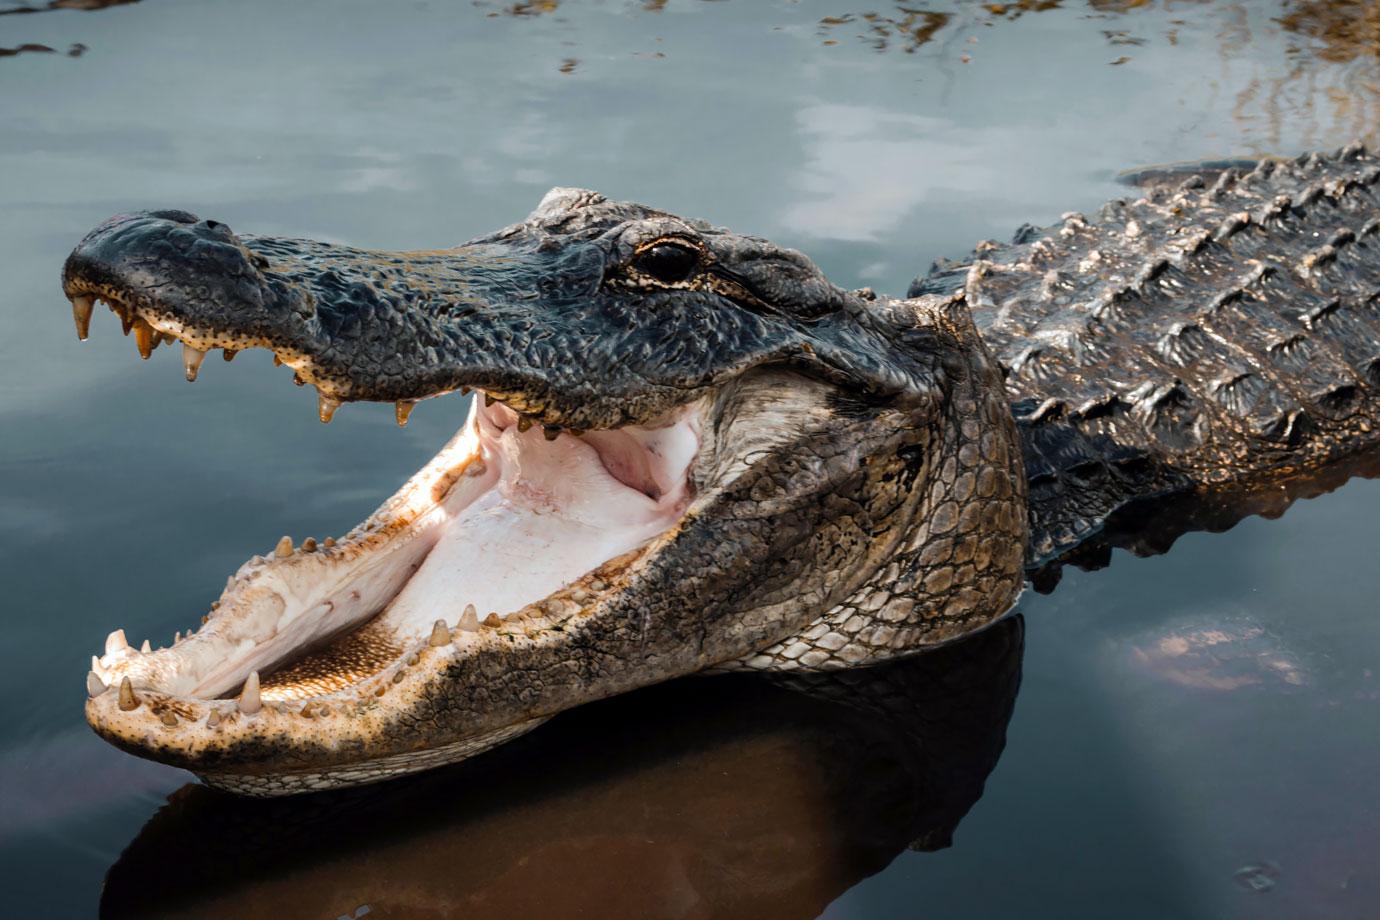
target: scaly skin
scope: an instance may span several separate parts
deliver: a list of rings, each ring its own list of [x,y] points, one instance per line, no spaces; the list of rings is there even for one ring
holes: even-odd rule
[[[1024,229],[1012,245],[982,244],[968,262],[941,264],[912,285],[912,294],[961,288],[985,340],[1008,370],[1006,385],[1021,432],[1030,487],[1033,567],[1055,560],[1097,534],[1111,515],[1132,501],[1195,491],[1237,489],[1318,469],[1375,444],[1380,426],[1380,247],[1380,162],[1356,144],[1333,156],[1314,155],[1162,183],[1139,200],[1111,202],[1093,221],[1074,213],[1049,231]]]
[[[129,751],[193,769],[214,784],[246,793],[273,794],[374,780],[470,755],[580,703],[715,666],[762,666],[761,652],[781,646],[780,667],[836,667],[884,658],[967,633],[1006,613],[1020,589],[1026,532],[1019,450],[998,374],[959,299],[883,300],[834,288],[805,257],[767,243],[584,192],[557,190],[524,223],[443,254],[364,253],[315,243],[235,237],[227,228],[177,211],[121,216],[97,228],[74,250],[64,273],[69,297],[106,296],[145,338],[167,332],[198,349],[269,347],[328,399],[414,400],[469,386],[555,434],[650,422],[682,407],[704,404],[703,446],[689,474],[695,498],[678,523],[634,558],[623,558],[500,623],[403,650],[398,665],[321,701],[264,701],[248,707],[172,693],[154,671],[135,671],[128,687],[93,685],[86,716],[98,733]],[[658,281],[638,254],[667,238],[695,259],[685,280]],[[278,567],[331,564],[366,549],[373,532],[361,530],[334,546],[274,561]],[[232,584],[201,634],[228,631],[236,605],[258,589],[253,571]]]
[[[365,782],[469,756],[572,706],[680,675],[712,669],[834,669],[883,660],[967,634],[1003,615],[1020,591],[1023,569],[1063,558],[1133,501],[1276,482],[1374,444],[1380,327],[1372,315],[1380,277],[1375,251],[1377,160],[1358,149],[1258,170],[1110,206],[1097,226],[1075,216],[1044,239],[981,248],[972,264],[941,266],[901,301],[834,288],[805,257],[761,241],[580,190],[554,190],[527,221],[450,251],[380,254],[309,242],[244,237],[180,211],[114,217],[85,238],[67,262],[63,285],[81,313],[93,294],[110,299],[147,350],[164,334],[199,349],[269,347],[323,394],[323,420],[340,400],[413,401],[457,389],[477,389],[558,438],[702,411],[703,444],[688,474],[695,498],[677,524],[650,544],[495,625],[403,650],[395,666],[325,699],[237,707],[169,692],[153,678],[120,689],[89,681],[88,721],[117,746],[197,771],[217,786],[267,795]],[[371,538],[364,530],[314,558],[327,567]],[[202,632],[223,629],[248,575]]]

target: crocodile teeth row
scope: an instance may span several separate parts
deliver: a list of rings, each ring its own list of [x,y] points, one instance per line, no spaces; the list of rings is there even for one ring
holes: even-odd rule
[[[139,314],[112,301],[106,301],[111,311],[121,318],[123,334],[128,335],[133,330],[137,352],[146,361],[161,344],[173,344],[179,340],[174,335],[156,329]],[[88,295],[77,295],[71,299],[74,322],[79,340],[85,341],[89,338],[90,323],[98,298]],[[182,360],[185,378],[190,382],[195,381],[207,353],[183,342]],[[318,393],[318,416],[323,423],[329,423],[342,402],[337,398]],[[399,427],[405,427],[416,400],[397,400],[395,406],[395,417]],[[225,348],[222,356],[227,363],[237,355],[238,349]],[[282,366],[285,362],[277,353],[273,353],[274,366]],[[299,376],[293,380],[300,385],[304,383]],[[557,435],[548,433],[548,439],[553,439]]]
[[[121,318],[123,330],[127,336],[133,330],[137,351],[146,361],[161,343],[171,344],[179,340],[174,335],[156,329],[143,317],[136,312],[113,301],[107,301],[109,308]],[[72,298],[73,314],[79,340],[85,341],[88,337],[91,317],[98,297],[79,295]],[[191,383],[196,380],[207,352],[183,343],[182,363],[186,379]],[[318,417],[322,423],[329,423],[343,402],[338,398],[318,391]],[[416,400],[396,400],[395,405],[395,418],[399,427],[405,427],[416,404]],[[564,431],[579,437],[583,430],[555,425],[543,425],[543,434],[547,441],[555,441]],[[533,415],[518,412],[517,426],[520,433],[525,433],[540,421]],[[227,348],[223,350],[224,361],[232,361],[239,350]],[[485,405],[489,407],[500,400],[485,392]],[[273,358],[274,366],[281,366],[287,362],[275,352]],[[299,375],[294,375],[294,383],[300,386],[306,383]],[[465,396],[471,389],[464,386],[460,392]]]
[[[451,644],[457,634],[478,632],[481,627],[498,628],[503,622],[496,612],[490,612],[481,624],[474,604],[467,604],[454,628],[449,627],[443,619],[436,620],[425,645],[436,648]],[[254,715],[264,708],[259,670],[252,670],[235,699],[235,709],[246,715]],[[115,687],[119,710],[128,712],[138,708],[142,701],[130,678],[124,675]],[[93,655],[92,668],[86,676],[86,689],[89,697],[94,699],[111,690],[99,672],[101,665]],[[107,639],[107,653],[129,650],[122,630],[115,630]],[[206,725],[213,727],[221,721],[221,714],[214,706],[214,701],[202,701],[211,706]],[[176,717],[166,713],[160,717],[169,728],[177,725]],[[416,652],[403,660],[408,664],[415,664],[418,659]],[[309,701],[302,711],[306,713],[314,701]],[[401,670],[392,679],[397,682]],[[145,642],[144,649],[146,654],[149,643]]]

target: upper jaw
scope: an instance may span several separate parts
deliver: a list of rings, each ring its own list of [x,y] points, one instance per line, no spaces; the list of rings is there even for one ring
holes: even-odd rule
[[[620,356],[602,349],[613,330],[589,301],[597,292],[602,249],[586,240],[567,241],[557,256],[527,239],[486,241],[446,250],[402,252],[370,251],[312,241],[235,235],[225,225],[176,210],[120,215],[101,224],[79,243],[65,263],[62,286],[74,306],[79,334],[85,339],[95,301],[105,299],[146,357],[163,342],[182,342],[189,378],[212,349],[268,348],[295,372],[295,382],[317,388],[324,421],[346,400],[394,401],[402,418],[417,401],[458,390],[479,389],[555,433],[646,423],[706,392],[706,383],[676,379],[660,382],[640,372],[620,373]],[[553,279],[552,273],[577,271],[578,276]],[[547,296],[548,281],[560,290]]]

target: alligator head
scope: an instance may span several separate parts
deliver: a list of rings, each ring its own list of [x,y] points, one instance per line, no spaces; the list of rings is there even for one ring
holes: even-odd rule
[[[658,681],[711,668],[832,668],[879,660],[964,634],[1005,613],[1019,590],[1026,530],[1019,445],[997,370],[958,297],[890,300],[834,287],[806,257],[768,242],[581,190],[554,189],[524,222],[450,250],[393,253],[235,234],[225,225],[176,210],[115,216],[86,235],[66,263],[63,283],[84,338],[96,299],[106,300],[145,357],[162,342],[180,341],[189,379],[210,349],[268,348],[318,391],[323,422],[346,400],[395,401],[400,424],[417,400],[474,390],[468,419],[457,435],[372,516],[341,538],[295,545],[289,538],[241,566],[198,630],[163,649],[132,649],[117,629],[88,674],[87,721],[125,750],[194,770],[214,785],[260,795],[369,782],[466,757],[529,729],[560,710]]]

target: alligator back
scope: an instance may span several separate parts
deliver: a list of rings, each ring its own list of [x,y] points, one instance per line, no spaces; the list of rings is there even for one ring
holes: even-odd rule
[[[1375,445],[1380,434],[1380,162],[1356,144],[1330,156],[1315,154],[1289,161],[1265,161],[1249,170],[1227,169],[1152,188],[1138,201],[1112,201],[1093,219],[1069,213],[1052,229],[1022,228],[1011,245],[984,243],[964,263],[942,262],[912,285],[911,295],[962,290],[986,341],[1006,368],[1006,385],[1021,432],[1030,489],[1032,567],[1059,559],[1102,530],[1111,514],[1133,502],[1198,490],[1252,487],[1314,469]]]

